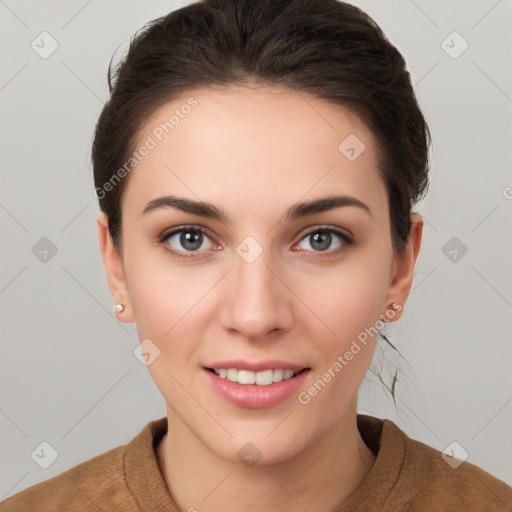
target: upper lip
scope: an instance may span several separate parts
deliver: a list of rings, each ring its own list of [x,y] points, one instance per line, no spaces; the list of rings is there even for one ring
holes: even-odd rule
[[[205,368],[216,369],[227,369],[234,368],[238,370],[246,370],[256,372],[258,372],[270,369],[274,370],[277,369],[290,369],[295,371],[299,371],[308,368],[306,365],[297,364],[278,360],[270,360],[255,362],[256,361],[238,360],[227,360],[225,361],[221,361],[205,365]]]

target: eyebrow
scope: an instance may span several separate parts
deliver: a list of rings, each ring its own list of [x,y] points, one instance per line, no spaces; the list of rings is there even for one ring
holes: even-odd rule
[[[180,210],[184,212],[223,222],[227,222],[227,215],[220,209],[209,203],[184,198],[172,195],[157,198],[152,200],[147,203],[142,213],[144,215],[159,209],[172,207]],[[356,207],[366,211],[371,217],[371,210],[367,205],[358,199],[351,196],[344,195],[340,196],[331,196],[292,205],[287,211],[284,217],[289,220],[295,220],[319,213],[342,207]]]

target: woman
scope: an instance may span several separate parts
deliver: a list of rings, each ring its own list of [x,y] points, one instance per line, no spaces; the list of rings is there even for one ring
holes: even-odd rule
[[[512,488],[474,465],[447,460],[440,452],[410,438],[390,421],[357,414],[357,392],[371,361],[381,326],[400,318],[410,290],[423,227],[421,216],[411,210],[427,189],[429,132],[413,91],[403,58],[368,16],[356,8],[335,0],[303,1],[204,0],[155,20],[133,39],[128,54],[110,81],[111,97],[98,120],[93,149],[95,188],[101,210],[98,220],[99,241],[117,317],[122,322],[137,322],[142,358],[167,403],[167,416],[149,423],[127,446],[120,446],[5,500],[1,510],[93,510],[154,511],[307,510],[316,512],[374,510],[511,510]]]

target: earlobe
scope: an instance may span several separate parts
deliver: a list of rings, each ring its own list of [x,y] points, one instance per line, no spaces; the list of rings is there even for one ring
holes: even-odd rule
[[[386,304],[392,304],[397,303],[402,306],[398,312],[394,307],[391,315],[389,315],[389,306],[381,316],[391,321],[398,320],[401,316],[404,305],[410,292],[414,275],[414,269],[421,245],[423,225],[423,220],[419,214],[413,213],[411,216],[411,226],[406,246],[403,250],[396,254],[394,265],[394,274],[388,292],[386,299]]]
[[[104,212],[100,212],[97,219],[99,245],[109,286],[114,302],[114,312],[119,320],[128,323],[134,322],[132,310],[130,304],[129,295],[124,270],[123,263],[121,255],[113,243],[108,227],[108,218]],[[117,306],[122,305],[122,308]]]

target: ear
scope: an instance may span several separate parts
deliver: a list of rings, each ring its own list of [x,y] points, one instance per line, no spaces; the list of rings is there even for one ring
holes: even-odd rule
[[[401,316],[403,311],[403,307],[408,297],[412,285],[414,268],[420,249],[423,229],[423,220],[419,214],[413,213],[411,216],[411,226],[407,242],[406,247],[395,255],[394,268],[390,285],[383,308],[385,311],[383,314],[385,321],[387,312],[387,322],[398,320]],[[398,302],[402,306],[394,310],[390,309],[390,304]]]
[[[129,323],[134,321],[133,312],[130,302],[127,284],[124,272],[122,257],[114,245],[108,227],[108,218],[104,212],[100,212],[97,220],[99,244],[110,290],[114,300],[114,304],[122,303],[125,307],[123,312],[114,313],[121,322]]]

